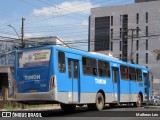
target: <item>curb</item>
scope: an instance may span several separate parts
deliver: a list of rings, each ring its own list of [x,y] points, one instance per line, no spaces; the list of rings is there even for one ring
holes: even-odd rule
[[[34,111],[47,110],[56,110],[61,108],[58,106],[52,106],[50,107],[41,107],[33,108],[19,109],[15,109],[12,111]],[[0,111],[8,111],[5,109],[0,109]]]
[[[160,106],[146,106],[143,108],[147,109],[151,109],[149,108],[156,109],[160,109]]]

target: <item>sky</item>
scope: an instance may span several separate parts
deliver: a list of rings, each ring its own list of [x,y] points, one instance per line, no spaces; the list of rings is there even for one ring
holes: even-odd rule
[[[16,31],[20,37],[21,33],[22,17],[26,18],[25,19],[24,24],[24,38],[34,37],[49,36],[57,36],[69,44],[74,48],[78,47],[84,50],[87,50],[88,43],[88,18],[90,14],[90,8],[93,8],[103,6],[112,6],[122,4],[129,4],[134,2],[134,0],[1,0],[0,3],[0,36],[10,37],[17,38]],[[9,25],[13,26],[12,27],[12,28],[8,26]]]

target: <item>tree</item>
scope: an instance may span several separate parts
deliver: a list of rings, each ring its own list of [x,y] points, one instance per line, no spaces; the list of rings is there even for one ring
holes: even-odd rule
[[[160,59],[160,49],[156,49],[152,51],[156,56],[156,60],[159,61]]]

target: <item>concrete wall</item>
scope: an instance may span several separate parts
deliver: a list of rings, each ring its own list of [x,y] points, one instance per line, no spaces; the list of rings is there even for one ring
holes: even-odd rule
[[[6,42],[0,42],[0,66],[14,66],[14,57],[15,59],[14,53],[10,53],[5,55],[5,53],[9,52],[10,51],[14,51],[15,49],[14,45],[15,47],[14,43]]]

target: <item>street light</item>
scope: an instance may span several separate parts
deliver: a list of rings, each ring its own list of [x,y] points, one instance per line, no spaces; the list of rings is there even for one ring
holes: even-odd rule
[[[17,32],[15,28],[13,26],[9,25],[6,26],[8,26],[12,28],[13,28],[13,29],[20,40],[20,37]]]

